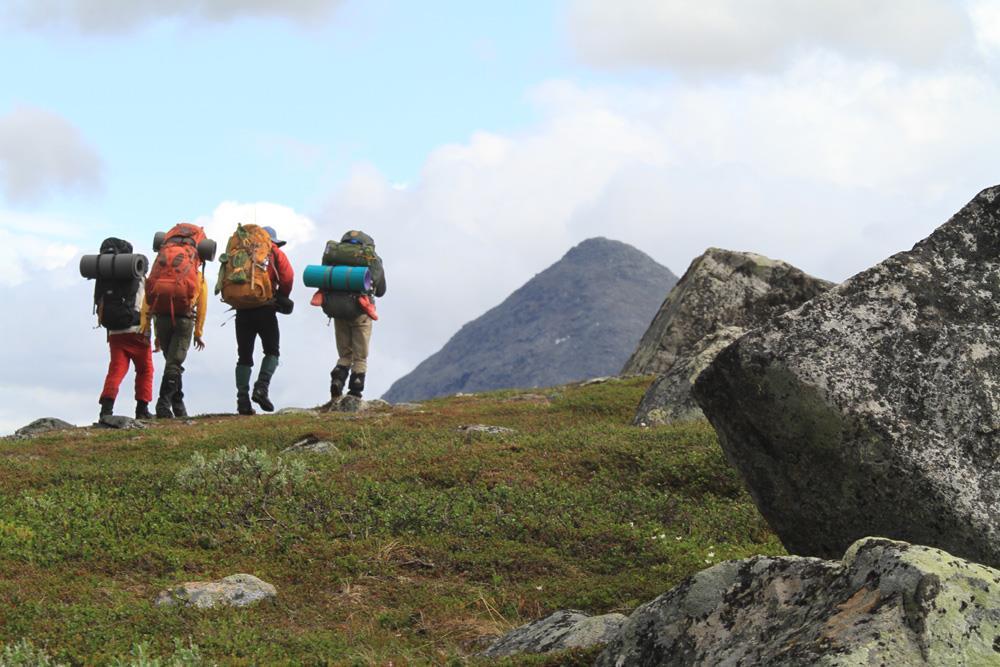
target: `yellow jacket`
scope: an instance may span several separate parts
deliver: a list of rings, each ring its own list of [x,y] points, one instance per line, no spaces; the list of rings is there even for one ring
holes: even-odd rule
[[[199,293],[195,309],[196,311],[196,318],[194,334],[195,339],[203,337],[203,329],[207,314],[208,292],[207,284],[203,272],[200,277],[200,286]]]

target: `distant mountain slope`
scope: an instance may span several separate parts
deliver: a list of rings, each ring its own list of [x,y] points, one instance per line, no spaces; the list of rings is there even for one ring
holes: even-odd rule
[[[424,361],[412,372],[396,381],[383,397],[391,402],[415,401],[462,392],[472,392],[506,388],[546,387],[588,378],[617,374],[640,340],[666,295],[678,280],[674,274],[634,247],[604,238],[592,238],[571,249],[561,260],[533,278],[499,305],[461,328],[441,350]]]

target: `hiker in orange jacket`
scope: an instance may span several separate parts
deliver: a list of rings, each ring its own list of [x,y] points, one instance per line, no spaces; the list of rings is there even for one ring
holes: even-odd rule
[[[277,313],[290,314],[294,304],[289,297],[294,281],[294,271],[286,255],[281,249],[286,242],[279,240],[273,227],[263,227],[271,239],[271,248],[267,268],[271,284],[275,286],[275,302],[258,307],[237,310],[235,319],[238,356],[236,371],[237,399],[237,412],[242,415],[255,415],[251,400],[267,412],[272,412],[275,408],[269,397],[270,382],[279,364],[280,350],[280,334]],[[259,372],[251,395],[249,385],[252,374],[254,346],[259,335],[264,353]]]

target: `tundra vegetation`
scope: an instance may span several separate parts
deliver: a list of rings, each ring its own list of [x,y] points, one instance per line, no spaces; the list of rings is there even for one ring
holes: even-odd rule
[[[80,429],[0,443],[0,664],[301,664],[479,664],[474,656],[493,636],[562,608],[626,613],[714,562],[784,552],[721,453],[713,429],[704,421],[646,429],[628,425],[651,377],[556,388],[529,395],[508,391],[435,400],[414,408],[347,414],[293,414],[244,418],[211,416],[134,431]],[[278,597],[247,608],[202,609],[154,606],[158,592],[185,581],[214,580],[235,573],[250,573],[277,586]],[[516,664],[570,664],[597,656],[590,652],[578,655],[519,657]],[[307,435],[337,446],[325,453],[282,452]],[[497,434],[461,431],[468,424],[499,425],[514,430]]]

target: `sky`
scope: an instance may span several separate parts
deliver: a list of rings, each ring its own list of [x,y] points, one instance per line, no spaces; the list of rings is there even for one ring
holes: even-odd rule
[[[782,258],[817,276],[840,281],[923,239],[984,187],[996,184],[1000,137],[1000,0],[513,0],[503,3],[298,0],[7,0],[0,5],[0,286],[9,298],[0,335],[0,434],[47,415],[85,424],[94,419],[107,362],[107,343],[91,312],[92,285],[78,275],[79,256],[96,251],[105,236],[125,237],[150,257],[152,236],[180,221],[198,222],[222,245],[239,221],[272,225],[284,239],[296,272],[320,260],[324,242],[354,228],[369,232],[385,262],[388,289],[374,332],[366,395],[374,398],[444,344],[464,323],[480,315],[587,237],[604,236],[633,244],[678,274],[710,245]],[[324,401],[336,356],[332,327],[297,283],[295,313],[282,319],[282,364],[271,387],[277,406],[313,406]],[[212,297],[203,351],[189,354],[185,383],[191,412],[234,411],[235,328],[225,305]],[[131,374],[123,384],[117,412],[132,411]],[[214,286],[216,262],[206,272]]]

